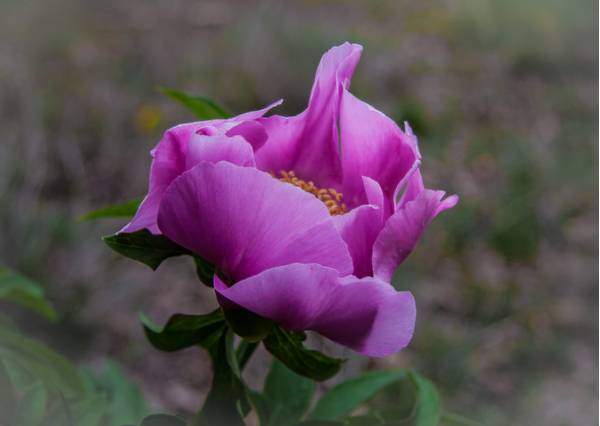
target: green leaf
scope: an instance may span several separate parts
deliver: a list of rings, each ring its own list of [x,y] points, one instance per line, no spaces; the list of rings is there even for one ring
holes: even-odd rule
[[[145,316],[139,315],[144,327],[145,335],[153,346],[157,349],[168,352],[175,351],[196,345],[208,348],[214,345],[216,341],[220,339],[225,327],[225,322],[222,310],[218,309],[209,314],[198,315],[174,314],[162,329],[157,329]]]
[[[288,369],[287,367],[276,359],[273,359],[272,365],[265,381],[263,392],[263,396],[267,399],[271,414],[268,425],[273,426],[285,426],[295,424],[302,416],[308,408],[315,389],[315,383],[311,380],[297,374]]]
[[[311,418],[320,419],[335,419],[351,413],[357,407],[368,400],[379,391],[390,384],[406,377],[406,370],[380,370],[365,373],[357,377],[341,383],[337,385],[329,391],[318,401],[316,406],[311,415]]]
[[[271,331],[273,327],[273,322],[245,309],[231,308],[233,309],[226,309],[224,313],[228,324],[236,334],[243,338],[252,342],[258,342],[264,339]]]
[[[54,407],[54,410],[48,412],[42,424],[45,426],[64,426],[69,425],[78,426],[82,425],[87,426],[104,426],[104,421],[107,410],[108,404],[104,395],[98,394],[91,394],[73,401],[64,399],[62,406],[59,405]]]
[[[303,343],[303,335],[300,333],[288,331],[276,326],[263,342],[267,350],[290,369],[300,375],[319,381],[327,380],[336,374],[345,360],[329,357],[317,351],[304,348]]]
[[[12,302],[16,303],[33,310],[51,320],[57,320],[57,315],[51,304],[44,298],[44,290],[40,285],[25,277],[7,268],[0,267],[0,297]]]
[[[84,393],[84,386],[80,373],[67,359],[40,343],[25,336],[3,325],[0,328],[0,360],[9,366],[11,381],[15,383],[13,377],[19,376],[23,377],[28,376],[42,382],[47,389],[55,394],[59,393],[68,398],[78,397]]]
[[[204,284],[209,287],[213,287],[213,279],[215,272],[215,266],[203,259],[198,256],[194,255],[193,254],[193,258],[195,263],[197,276],[201,281]]]
[[[435,386],[432,382],[411,370],[410,375],[417,388],[417,402],[414,419],[415,419],[414,425],[423,426],[436,425],[439,423],[441,416],[441,407],[439,394]]]
[[[137,197],[127,202],[113,205],[91,211],[79,217],[79,221],[84,221],[100,219],[115,218],[130,218],[134,216],[144,197]]]
[[[104,242],[112,249],[124,256],[138,261],[144,263],[154,270],[167,258],[191,253],[162,235],[154,235],[147,230],[143,229],[132,233],[119,233],[109,236],[103,238]]]
[[[235,357],[227,353],[233,349],[233,333],[229,330],[223,329],[218,341],[208,348],[213,365],[213,377],[211,389],[199,414],[195,420],[194,425],[235,426],[244,426],[244,421],[241,413],[247,405],[247,391],[239,376],[239,368],[230,366]]]
[[[17,402],[17,396],[16,394],[4,363],[0,361],[0,413],[3,413],[8,424],[12,424],[12,420],[14,416]]]
[[[108,403],[108,412],[110,419],[110,424],[114,426],[120,426],[126,424],[137,424],[146,416],[151,413],[143,397],[143,395],[139,387],[128,381],[119,367],[113,362],[108,361],[102,372],[96,380],[97,384],[107,397]]]
[[[155,271],[161,263],[168,258],[183,255],[189,255],[193,257],[195,264],[198,277],[207,286],[212,287],[215,268],[212,264],[201,258],[185,248],[180,246],[163,235],[155,235],[145,229],[130,233],[119,233],[103,237],[103,241],[113,250],[122,255],[145,264]]]
[[[186,426],[186,422],[180,417],[166,414],[154,414],[144,418],[140,426]]]
[[[181,91],[168,88],[158,88],[162,93],[177,101],[189,110],[198,118],[204,120],[229,118],[231,115],[212,100],[206,97],[189,95]]]
[[[410,426],[431,426],[438,425],[441,417],[441,411],[439,395],[434,385],[428,380],[413,371],[407,371],[407,375],[405,379],[401,379],[398,384],[402,388],[394,391],[394,395],[402,395],[402,399],[393,398],[396,400],[389,406],[375,412],[387,423]]]
[[[14,423],[15,425],[20,426],[36,425],[41,424],[45,416],[47,400],[47,393],[45,388],[41,382],[35,382],[24,391],[17,408],[17,416]]]

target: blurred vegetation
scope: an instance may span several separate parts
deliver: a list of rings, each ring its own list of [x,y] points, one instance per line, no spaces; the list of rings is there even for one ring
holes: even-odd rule
[[[118,229],[123,222],[92,223],[76,221],[81,214],[104,205],[123,202],[145,193],[150,151],[166,127],[194,118],[160,93],[157,87],[173,87],[215,99],[234,112],[255,109],[283,96],[286,102],[277,112],[293,115],[304,108],[319,56],[332,45],[349,39],[366,47],[353,82],[353,92],[399,121],[408,120],[419,137],[426,184],[461,195],[460,206],[440,217],[396,275],[395,286],[415,292],[419,309],[417,331],[411,348],[394,357],[376,362],[353,357],[346,368],[348,377],[367,367],[414,366],[442,388],[445,405],[491,424],[588,425],[598,421],[597,271],[598,81],[598,3],[592,0],[540,0],[316,1],[144,1],[6,0],[0,4],[0,180],[0,261],[42,283],[60,318],[54,323],[30,315],[20,308],[5,306],[21,330],[98,373],[106,359],[116,359],[153,405],[183,414],[193,412],[209,387],[208,358],[194,349],[169,357],[151,350],[136,319],[139,309],[163,320],[173,312],[207,313],[215,304],[211,292],[197,283],[192,266],[177,269],[170,260],[154,274],[105,250],[98,236]],[[257,382],[265,375],[266,363],[260,359],[249,366],[248,380]]]

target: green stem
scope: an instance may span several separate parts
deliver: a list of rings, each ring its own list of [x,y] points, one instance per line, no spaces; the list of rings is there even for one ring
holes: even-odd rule
[[[245,366],[250,359],[254,352],[258,346],[259,342],[250,342],[246,340],[242,340],[239,344],[236,350],[236,355],[240,371],[242,371]]]

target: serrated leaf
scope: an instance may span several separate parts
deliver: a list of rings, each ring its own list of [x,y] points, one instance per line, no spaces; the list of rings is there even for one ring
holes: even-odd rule
[[[368,372],[357,377],[338,384],[321,397],[311,415],[311,418],[320,419],[336,419],[351,413],[357,407],[371,398],[382,389],[390,384],[406,377],[406,371],[402,369],[389,371],[384,370]]]
[[[40,285],[18,273],[7,268],[0,267],[0,298],[23,306],[33,310],[51,320],[57,320],[57,315],[51,304],[45,298],[43,289]]]
[[[177,101],[189,110],[198,118],[202,120],[221,119],[232,117],[231,115],[212,100],[206,97],[190,95],[178,90],[167,88],[158,88],[162,93]]]
[[[99,219],[120,218],[130,218],[134,216],[138,209],[144,197],[138,197],[124,203],[112,205],[91,211],[79,217],[79,221],[86,221]]]
[[[273,358],[270,370],[266,378],[263,390],[263,395],[267,401],[270,413],[268,426],[282,426],[293,425],[301,418],[308,408],[315,389],[315,383],[311,380],[297,374],[288,369],[284,364]]]
[[[275,326],[263,342],[267,350],[290,369],[299,375],[310,378],[317,381],[327,380],[336,374],[339,370],[344,360],[327,356],[317,351],[304,348],[302,334],[285,330],[279,327]]]
[[[112,249],[124,256],[136,260],[145,264],[154,270],[167,258],[191,253],[188,250],[178,245],[162,235],[155,235],[145,229],[130,233],[119,233],[109,236],[103,237],[104,242]]]
[[[225,327],[225,322],[222,310],[218,309],[209,314],[201,315],[196,315],[176,314],[171,317],[162,329],[157,329],[155,324],[149,322],[145,316],[140,316],[146,336],[152,345],[157,349],[168,352],[180,350],[191,346],[198,345],[207,348],[211,347],[221,336]]]

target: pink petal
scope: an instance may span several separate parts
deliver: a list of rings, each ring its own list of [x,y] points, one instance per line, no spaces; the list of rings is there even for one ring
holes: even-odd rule
[[[241,136],[251,145],[257,148],[265,143],[266,133],[261,123],[243,125],[249,120],[255,120],[261,117],[272,108],[282,103],[281,99],[260,110],[248,112],[233,118],[202,121],[182,124],[167,130],[159,143],[152,151],[153,160],[150,173],[148,194],[132,220],[119,232],[133,232],[145,228],[155,234],[160,233],[156,223],[156,218],[158,211],[158,205],[164,192],[173,180],[187,169],[189,165],[187,158],[188,146],[191,136],[197,134],[215,136],[227,132],[231,136]]]
[[[215,264],[217,268],[234,282],[255,274],[269,268],[294,262],[316,262],[336,269],[342,273],[351,273],[352,262],[346,246],[338,233],[324,204],[312,195],[289,184],[283,183],[256,169],[241,167],[225,162],[215,164],[202,162],[176,179],[166,191],[159,208],[158,222],[160,231],[174,241]]]
[[[268,138],[268,135],[263,125],[256,121],[246,121],[241,123],[227,131],[226,135],[231,137],[237,135],[241,136],[252,145],[253,150],[256,150],[261,147],[265,143]]]
[[[416,309],[413,297],[409,292],[398,292],[389,284],[371,277],[362,279],[351,276],[341,278],[336,270],[313,264],[292,264],[268,270],[239,282],[231,287],[215,284],[215,288],[221,297],[292,330],[313,330],[334,341],[369,356],[380,357],[397,352],[406,346],[412,338],[416,316]]]
[[[341,91],[348,86],[355,67],[359,60],[362,49],[359,45],[346,43],[329,50],[322,58],[317,70],[308,107],[305,111],[294,117],[273,116],[261,120],[269,135],[269,140],[256,154],[258,168],[265,171],[294,170],[301,179],[315,181],[318,186],[339,186],[341,179],[341,166],[338,148],[338,136],[337,123]]]
[[[415,199],[407,203],[388,219],[373,245],[373,268],[375,277],[390,282],[397,266],[411,253],[426,227],[438,214],[447,209],[454,207],[458,201],[458,197],[454,195],[443,199],[445,191],[424,190],[417,195]]]
[[[381,210],[375,206],[371,205],[362,205],[343,215],[334,216],[334,221],[339,232],[347,245],[353,260],[353,275],[360,277],[372,275],[372,252],[373,244],[383,226]]]
[[[189,169],[203,161],[215,163],[221,161],[225,161],[245,167],[255,167],[254,155],[252,147],[245,139],[240,136],[229,137],[224,135],[208,136],[193,134],[190,139],[187,151],[185,168]]]
[[[342,153],[344,176],[343,186],[344,200],[351,207],[365,203],[362,178],[366,175],[379,183],[385,196],[387,214],[393,212],[395,190],[401,180],[418,164],[419,158],[410,136],[401,131],[399,127],[389,118],[379,111],[357,98],[345,89],[342,98],[340,114],[340,127],[342,143]]]

